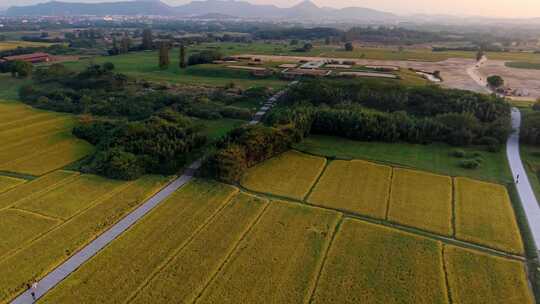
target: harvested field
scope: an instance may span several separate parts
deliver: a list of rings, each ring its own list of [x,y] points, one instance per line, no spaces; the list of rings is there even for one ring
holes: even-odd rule
[[[451,236],[452,234],[452,179],[449,177],[422,172],[395,168],[394,173],[388,215],[388,220],[396,222],[405,225],[415,227],[436,233]]]
[[[0,51],[3,51],[16,49],[20,47],[35,47],[33,48],[42,47],[48,47],[52,45],[52,43],[31,42],[23,41],[4,41],[0,42]]]
[[[248,170],[241,182],[242,186],[254,191],[292,198],[300,200],[304,199],[323,170],[326,163],[325,158],[316,157],[294,151],[289,151],[262,163]]]
[[[82,210],[89,207],[95,202],[100,200],[103,196],[111,193],[123,185],[124,183],[119,181],[115,181],[101,177],[92,175],[82,175],[73,181],[42,195],[38,198],[31,200],[27,200],[15,205],[18,208],[61,219],[68,219]]]
[[[286,203],[273,203],[267,210],[260,221],[246,237],[199,299],[199,303],[281,303],[307,303],[315,284],[315,280],[322,263],[323,255],[328,247],[334,230],[340,218],[340,214],[313,208]]]
[[[79,249],[115,223],[162,187],[167,179],[156,176],[146,176],[132,183],[126,188],[92,207],[86,211],[63,223],[38,239],[6,257],[0,258],[0,269],[2,269],[2,276],[0,276],[0,303],[5,303],[24,289],[27,282],[31,282],[35,278],[41,278],[59,264],[71,256]],[[34,182],[22,186],[26,186]]]
[[[166,260],[174,255],[175,251],[185,246],[196,233],[220,211],[237,191],[235,188],[215,183],[196,180],[187,185],[172,195],[169,199],[154,210],[129,231],[84,265],[43,298],[43,303],[116,303],[121,302],[144,283]]]
[[[519,228],[516,221],[514,213],[507,190],[503,186],[494,184],[486,183],[465,178],[455,178],[455,208],[456,216],[455,221],[456,237],[459,239],[472,242],[508,252],[518,254],[523,254],[524,250]]]
[[[59,170],[32,181],[21,185],[11,190],[0,195],[0,210],[13,205],[24,199],[27,199],[44,192],[65,182],[67,182],[78,175],[78,173]]]
[[[24,245],[28,241],[36,237],[49,230],[60,222],[60,221],[17,210],[8,209],[0,211],[0,258],[7,253]]]
[[[1,193],[5,192],[22,184],[26,182],[26,181],[21,179],[4,176],[0,176],[0,193]]]
[[[210,224],[206,227],[161,270],[137,295],[130,303],[172,303],[177,302],[192,303],[208,283],[248,230],[261,214],[267,205],[267,201],[245,194],[238,194],[220,213]]]
[[[352,212],[376,218],[384,219],[386,215],[387,204],[389,196],[390,183],[392,171],[391,167],[379,165],[363,161],[358,161],[332,161],[328,166],[320,180],[314,188],[307,201],[311,204]]]
[[[345,219],[329,251],[316,289],[312,299],[314,303],[409,303],[422,304],[449,303],[445,283],[442,254],[442,243],[389,228],[355,220]]]
[[[445,245],[444,256],[450,290],[454,303],[467,304],[510,304],[508,303],[530,304],[534,303],[532,295],[528,285],[527,276],[524,265],[520,262],[490,255],[449,245]]]

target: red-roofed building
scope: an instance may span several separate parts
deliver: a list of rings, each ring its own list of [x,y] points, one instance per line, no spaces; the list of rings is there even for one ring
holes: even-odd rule
[[[50,54],[40,52],[38,53],[27,54],[23,55],[9,56],[2,58],[6,61],[23,61],[33,63],[37,63],[48,62],[52,61],[52,58]]]

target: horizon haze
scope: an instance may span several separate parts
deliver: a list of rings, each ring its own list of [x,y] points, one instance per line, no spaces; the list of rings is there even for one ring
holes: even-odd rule
[[[475,16],[505,18],[540,18],[540,1],[534,0],[516,0],[511,2],[504,0],[497,0],[491,1],[483,0],[473,1],[463,0],[445,1],[444,3],[427,0],[409,0],[405,1],[397,0],[312,0],[312,2],[321,7],[331,7],[335,8],[354,7],[363,7],[380,10],[401,15],[422,14],[436,15],[440,14],[458,16]],[[266,4],[275,5],[279,7],[290,7],[302,2],[304,0],[297,0],[293,1],[285,0],[241,0],[255,4]],[[0,0],[0,8],[6,8],[12,6],[21,6],[49,2],[49,0]],[[64,0],[61,2],[81,2],[90,3],[111,2],[128,1],[126,0]],[[172,5],[179,5],[191,2],[191,0],[163,0],[163,2]]]

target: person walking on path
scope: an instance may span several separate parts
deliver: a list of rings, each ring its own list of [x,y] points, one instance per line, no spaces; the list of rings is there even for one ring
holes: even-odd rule
[[[37,281],[34,281],[31,287],[31,295],[33,300],[35,301],[36,299],[36,293],[38,285]]]
[[[516,177],[516,182],[514,183],[519,184],[519,179],[520,175],[518,173]]]

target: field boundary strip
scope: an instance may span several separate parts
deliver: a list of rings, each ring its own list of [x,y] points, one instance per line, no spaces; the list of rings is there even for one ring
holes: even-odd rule
[[[315,188],[320,181],[327,170],[327,169],[333,160],[326,158],[324,166],[317,177],[314,182],[311,186],[309,190],[303,198],[302,201],[306,201],[312,194]]]
[[[446,244],[443,243],[441,247],[441,254],[443,266],[443,270],[445,278],[445,285],[446,287],[448,300],[449,304],[453,304],[453,300],[452,293],[450,286],[448,271],[447,267],[447,263],[445,254]]]
[[[15,210],[21,212],[22,212],[33,215],[39,217],[60,222],[64,222],[64,219],[44,214],[41,213],[36,211],[23,209],[22,208],[13,207],[5,209],[6,210]]]
[[[269,207],[273,202],[269,201],[257,217],[244,233],[242,236],[229,252],[227,254],[220,266],[217,269],[211,276],[210,278],[203,287],[192,303],[193,304],[197,303],[201,297],[205,292],[210,285],[214,282],[218,275],[228,263],[230,259],[237,250],[240,245],[253,230],[254,228],[261,220],[268,211]]]
[[[395,169],[392,165],[391,167],[391,172],[389,184],[388,195],[386,205],[385,215],[384,219],[385,221],[389,221],[389,216],[391,204],[392,196],[392,190],[394,187],[393,183],[394,181]]]
[[[225,203],[221,206],[212,214],[201,224],[197,227],[187,239],[176,247],[169,255],[165,257],[161,263],[154,268],[144,281],[140,283],[138,287],[128,295],[122,303],[129,303],[137,296],[139,292],[151,282],[155,276],[161,272],[180,252],[192,243],[192,242],[200,233],[203,230],[218,217],[221,213],[231,202],[234,198],[239,192],[237,187],[231,194],[224,199]]]
[[[324,253],[321,260],[321,264],[316,274],[314,282],[313,287],[310,291],[309,295],[306,299],[305,303],[311,303],[313,302],[313,298],[315,294],[315,291],[319,283],[320,279],[322,275],[323,269],[326,263],[328,256],[329,252],[331,249],[333,245],[337,235],[339,232],[342,224],[345,217],[344,214],[340,214],[339,220],[338,221],[332,232],[332,236],[329,242],[329,244]]]

